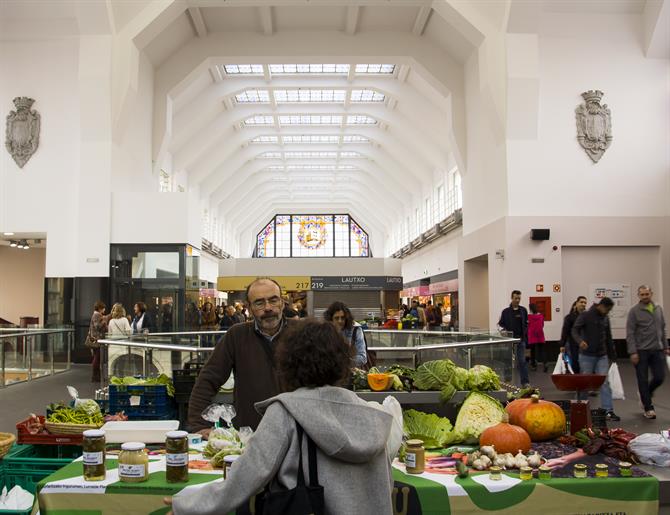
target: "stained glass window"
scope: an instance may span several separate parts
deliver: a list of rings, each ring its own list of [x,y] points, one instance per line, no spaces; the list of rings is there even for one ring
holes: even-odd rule
[[[274,219],[258,234],[257,241],[257,253],[258,257],[272,257],[275,255],[274,248],[275,250],[274,239]]]
[[[257,236],[256,257],[370,257],[368,235],[348,214],[326,215],[309,214],[311,215],[277,215]],[[314,185],[319,189],[323,185]]]

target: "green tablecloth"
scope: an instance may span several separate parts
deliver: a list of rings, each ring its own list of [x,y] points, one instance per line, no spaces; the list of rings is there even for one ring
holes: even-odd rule
[[[450,475],[426,474],[415,476],[405,474],[401,469],[394,469],[395,489],[394,487],[395,515],[506,514],[597,514],[604,513],[636,515],[656,515],[658,511],[659,483],[655,477],[591,479],[563,479],[518,481],[518,474],[508,473],[502,482],[488,483],[488,473],[473,474],[465,479]],[[186,484],[168,484],[165,479],[163,459],[150,463],[150,479],[144,483],[119,483],[115,472],[116,460],[108,460],[108,481],[96,483],[83,482],[81,461],[73,462],[47,478],[38,484],[39,515],[54,515],[165,514],[169,509],[162,504],[163,497],[177,494]],[[198,473],[191,471],[188,486],[200,484],[221,479],[221,473]],[[364,489],[366,485],[351,485],[351,487]],[[502,489],[494,493],[488,489]]]

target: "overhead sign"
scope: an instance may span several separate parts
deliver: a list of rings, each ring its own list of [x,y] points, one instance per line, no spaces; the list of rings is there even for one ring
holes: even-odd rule
[[[454,292],[458,291],[458,279],[451,279],[451,280],[435,282],[428,285],[429,292],[430,294],[445,293]]]
[[[311,279],[310,289],[313,290],[402,290],[402,277],[396,276],[313,276]]]
[[[227,277],[218,277],[217,284],[218,290],[225,291],[244,291],[251,282],[258,278],[258,276],[229,276]],[[310,276],[271,276],[270,278],[274,280],[279,284],[283,291],[302,291],[310,289]]]
[[[403,297],[427,296],[431,294],[429,285],[422,285],[420,286],[410,287],[405,289],[400,292],[400,296]]]

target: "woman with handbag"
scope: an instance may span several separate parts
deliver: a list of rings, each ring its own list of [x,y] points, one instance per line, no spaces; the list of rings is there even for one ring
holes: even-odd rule
[[[203,515],[227,513],[254,501],[257,515],[361,515],[378,514],[389,515],[393,513],[391,497],[393,485],[391,463],[400,445],[402,437],[402,415],[399,406],[389,403],[390,407],[365,402],[352,392],[340,387],[348,378],[351,362],[351,349],[331,322],[306,321],[290,327],[276,349],[276,362],[279,375],[287,392],[257,404],[256,409],[265,415],[242,455],[232,466],[229,477],[222,483],[212,483],[196,490],[182,492],[164,502],[172,505],[173,515]],[[252,500],[254,494],[264,490]]]
[[[101,301],[97,301],[94,305],[94,310],[91,319],[89,329],[85,343],[91,350],[93,358],[92,365],[92,382],[100,382],[100,345],[97,340],[106,337],[108,317],[104,316],[106,305]]]
[[[132,334],[132,329],[126,317],[126,311],[122,304],[118,303],[115,303],[112,308],[110,314],[110,319],[108,323],[108,332],[107,336],[110,338],[115,338],[119,339],[124,338],[129,338]]]

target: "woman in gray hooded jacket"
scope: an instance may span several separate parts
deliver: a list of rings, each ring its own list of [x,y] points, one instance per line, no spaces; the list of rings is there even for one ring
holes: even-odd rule
[[[287,392],[257,404],[256,409],[265,416],[250,440],[244,454],[236,461],[229,479],[182,491],[166,503],[171,503],[174,515],[202,515],[227,513],[248,502],[252,496],[269,484],[272,491],[296,488],[299,452],[296,420],[317,447],[317,465],[319,482],[324,488],[326,515],[392,514],[391,494],[393,486],[391,463],[400,445],[402,436],[402,420],[398,421],[398,406],[387,410],[376,403],[367,403],[348,390],[339,387],[348,377],[351,360],[351,349],[331,323],[306,321],[288,331],[276,350],[277,367]],[[307,457],[307,444],[304,438],[302,448],[303,455]],[[309,478],[307,460],[303,460],[305,476]]]

